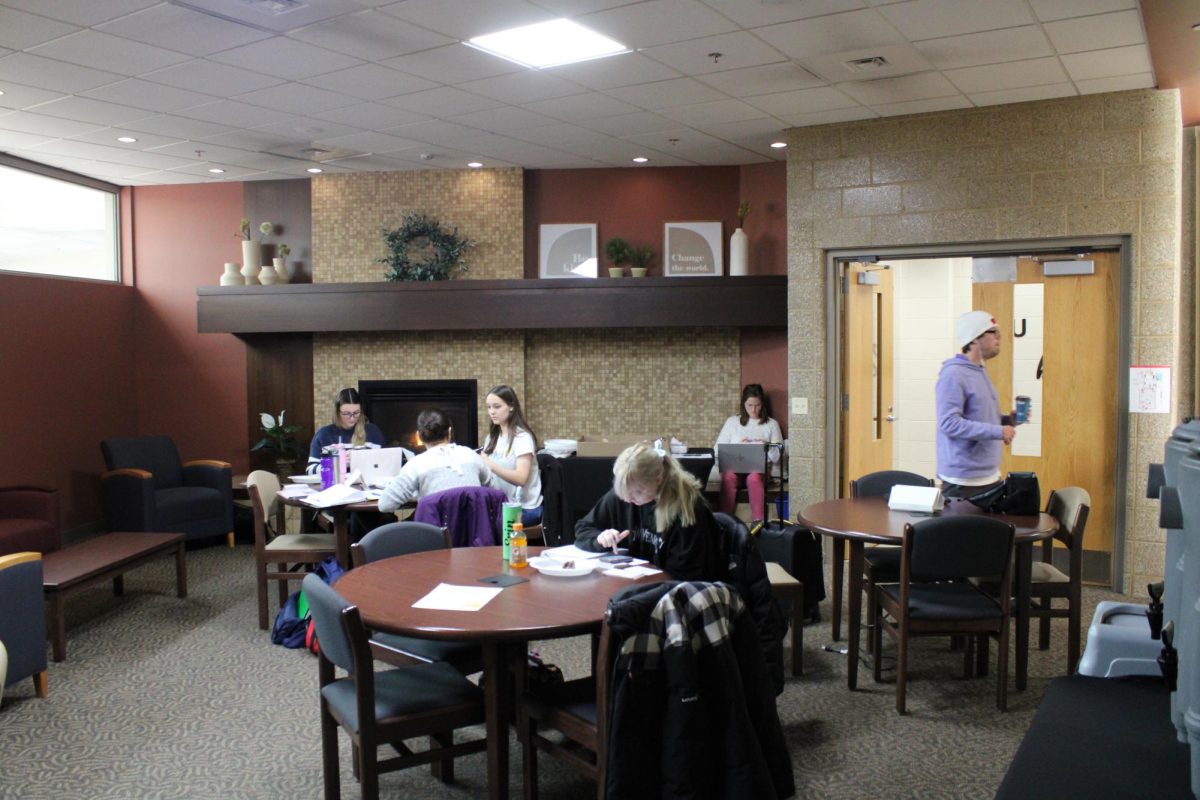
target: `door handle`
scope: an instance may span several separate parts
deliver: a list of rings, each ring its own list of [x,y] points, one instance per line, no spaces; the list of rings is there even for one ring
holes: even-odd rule
[[[890,414],[885,417],[886,421],[890,422],[894,422],[896,420],[896,416]]]

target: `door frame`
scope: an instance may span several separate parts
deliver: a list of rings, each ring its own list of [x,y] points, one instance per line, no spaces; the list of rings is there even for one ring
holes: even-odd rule
[[[1094,250],[1115,250],[1119,253],[1117,364],[1117,431],[1114,517],[1113,521],[1112,589],[1120,592],[1124,586],[1126,537],[1126,504],[1124,500],[1130,482],[1128,458],[1129,416],[1128,385],[1131,362],[1131,330],[1130,326],[1132,267],[1131,237],[1127,235],[1000,241],[981,243],[839,248],[825,250],[826,304],[825,394],[826,398],[824,496],[837,497],[841,483],[840,468],[842,452],[841,432],[842,428],[841,399],[845,390],[841,364],[843,347],[842,330],[844,305],[840,276],[844,262],[1037,254],[1079,254]]]

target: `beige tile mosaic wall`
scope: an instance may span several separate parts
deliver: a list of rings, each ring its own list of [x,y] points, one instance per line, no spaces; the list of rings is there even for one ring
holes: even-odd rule
[[[1181,118],[1177,93],[1144,90],[797,129],[789,132],[788,192],[789,332],[789,395],[813,397],[808,415],[789,418],[793,441],[810,434],[815,444],[810,455],[792,447],[790,485],[793,509],[836,492],[825,487],[826,360],[825,254],[829,249],[1130,234],[1133,264],[1130,329],[1132,362],[1173,365],[1176,415],[1193,413],[1192,254],[1180,248]],[[1147,463],[1160,457],[1163,441],[1175,421],[1166,415],[1131,415],[1126,480],[1125,589],[1135,591],[1161,576],[1165,556],[1162,536],[1155,523],[1157,505],[1143,497]]]
[[[671,434],[692,446],[711,446],[726,418],[737,409],[740,389],[740,360],[738,332],[734,329],[631,329],[600,332],[580,330],[528,332],[526,349],[529,420],[541,437],[576,438],[580,435]]]
[[[468,253],[469,270],[464,277],[470,279],[520,278],[523,274],[523,173],[520,168],[480,170],[427,170],[336,174],[317,176],[312,182],[313,283],[364,282],[383,281],[386,267],[377,260],[386,254],[382,229],[398,227],[404,214],[416,211],[437,218],[445,230],[458,229],[459,234],[478,243]]]

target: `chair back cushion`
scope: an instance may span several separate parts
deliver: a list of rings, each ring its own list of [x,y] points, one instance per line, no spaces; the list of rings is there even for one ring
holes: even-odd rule
[[[933,480],[912,472],[893,470],[887,470],[866,474],[850,482],[851,497],[869,497],[888,496],[892,488],[897,485],[929,487],[935,485]]]
[[[262,505],[262,512],[264,519],[269,519],[274,510],[276,498],[280,488],[280,483],[277,474],[264,470],[254,470],[246,477],[246,486],[256,486]]]
[[[308,601],[311,617],[315,626],[322,653],[329,661],[347,671],[353,671],[354,665],[352,645],[342,619],[342,612],[351,605],[318,575],[310,573],[303,580],[302,589]]]
[[[1086,507],[1090,508],[1091,502],[1089,493],[1081,487],[1064,487],[1054,490],[1047,508],[1047,513],[1054,516],[1064,530],[1071,531],[1076,524],[1081,508]],[[1083,532],[1081,528],[1078,532],[1081,540]],[[1082,547],[1082,541],[1077,546]]]
[[[111,438],[101,442],[101,448],[108,470],[130,468],[141,469],[153,474],[155,489],[178,487],[183,483],[181,462],[177,449],[170,437],[164,436],[137,436]]]
[[[949,516],[923,520],[911,526],[911,540],[910,573],[913,580],[926,581],[960,578],[1004,575],[1012,550],[1014,531],[1013,525],[996,519],[971,515],[967,516]]]
[[[391,557],[449,547],[446,532],[438,526],[420,522],[407,521],[386,524],[372,530],[359,542],[364,564]]]

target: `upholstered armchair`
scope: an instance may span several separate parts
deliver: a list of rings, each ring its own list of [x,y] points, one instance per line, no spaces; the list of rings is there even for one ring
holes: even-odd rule
[[[7,675],[0,680],[7,687],[32,676],[37,697],[47,697],[47,673],[45,607],[43,596],[43,567],[41,553],[22,552],[0,556],[0,606],[4,611],[0,616],[0,642],[4,643],[8,658]]]
[[[167,436],[140,436],[105,439],[100,445],[108,470],[101,477],[105,522],[109,531],[183,532],[188,540],[225,535],[231,548],[233,544],[232,476],[230,464],[222,461],[204,460],[181,463],[176,446]]]
[[[45,553],[59,549],[61,545],[58,493],[52,489],[24,486],[0,487],[0,555],[26,551]]]

